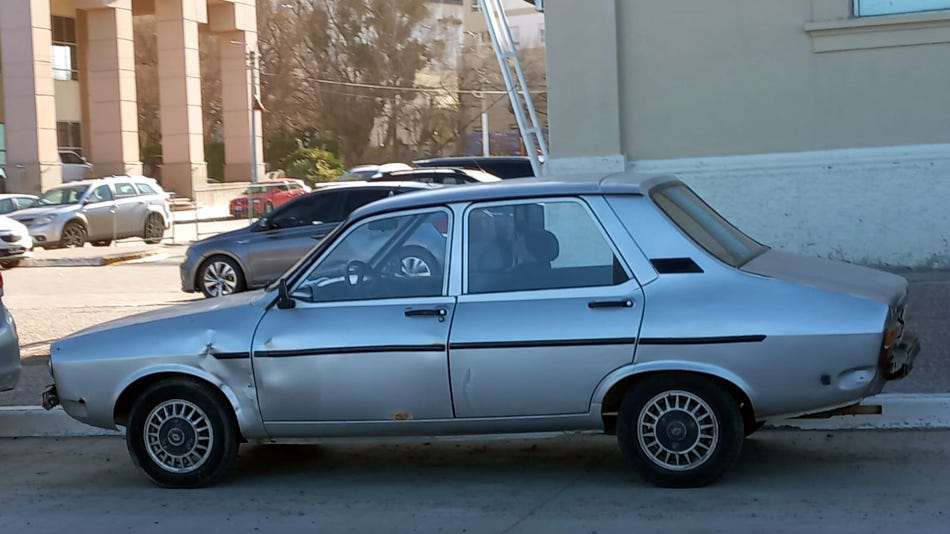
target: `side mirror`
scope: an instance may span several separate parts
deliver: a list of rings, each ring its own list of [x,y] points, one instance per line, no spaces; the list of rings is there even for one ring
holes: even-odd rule
[[[278,284],[278,292],[277,309],[291,309],[295,308],[295,301],[289,295],[285,278],[281,278]]]
[[[313,285],[308,284],[304,284],[296,289],[292,295],[291,294],[292,298],[297,299],[303,300],[309,302],[315,302],[315,289]]]

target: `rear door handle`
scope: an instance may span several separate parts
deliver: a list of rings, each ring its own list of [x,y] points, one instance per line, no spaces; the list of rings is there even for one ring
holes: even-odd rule
[[[408,309],[404,311],[405,316],[410,317],[437,317],[442,322],[447,314],[447,310],[444,308],[434,308],[432,309]]]
[[[620,300],[591,301],[590,301],[587,306],[592,309],[607,308],[632,308],[634,304],[633,299],[624,299]]]

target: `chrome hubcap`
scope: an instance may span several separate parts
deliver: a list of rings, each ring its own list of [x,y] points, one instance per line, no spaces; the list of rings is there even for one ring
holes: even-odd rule
[[[237,286],[237,275],[234,269],[227,263],[220,261],[215,261],[208,265],[203,275],[203,285],[209,295],[214,296],[218,296],[230,294],[234,292]]]
[[[430,277],[432,274],[430,267],[423,259],[413,256],[403,257],[401,261],[401,274],[406,277]]]
[[[208,417],[197,405],[184,400],[169,400],[158,405],[148,415],[143,432],[146,448],[151,459],[164,470],[176,473],[188,473],[201,467],[209,458],[214,442],[213,431]]]
[[[719,426],[713,410],[703,399],[687,391],[676,390],[663,392],[652,398],[644,407],[640,413],[637,424],[637,433],[641,447],[651,461],[663,468],[675,471],[682,471],[695,468],[707,461],[715,451],[719,436]]]

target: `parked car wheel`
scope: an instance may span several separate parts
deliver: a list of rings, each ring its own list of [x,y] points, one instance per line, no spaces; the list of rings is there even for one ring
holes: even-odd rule
[[[22,257],[17,259],[12,259],[4,260],[0,261],[0,268],[7,269],[12,269],[20,264]]]
[[[398,271],[401,276],[410,278],[427,277],[439,277],[443,274],[438,261],[431,253],[424,248],[419,246],[411,245],[401,248],[399,255],[400,266]]]
[[[66,224],[63,230],[60,243],[64,247],[81,247],[84,245],[86,238],[86,231],[84,227],[80,222],[73,221]]]
[[[106,239],[102,240],[98,240],[92,241],[90,242],[92,246],[97,247],[104,247],[108,246],[112,243],[112,239]]]
[[[743,420],[737,403],[728,392],[711,380],[696,375],[680,374],[659,374],[645,377],[628,390],[620,406],[617,427],[618,442],[624,457],[644,478],[656,485],[666,487],[694,487],[703,486],[716,480],[732,466],[738,457],[744,437]]]
[[[126,435],[127,446],[134,463],[158,486],[172,488],[191,488],[210,485],[226,474],[233,464],[239,445],[238,430],[230,407],[210,388],[187,379],[171,378],[157,383],[146,390],[131,408]]]
[[[152,213],[147,217],[143,233],[144,241],[148,244],[155,244],[160,243],[164,235],[164,222],[161,216],[155,213]]]
[[[234,260],[223,256],[213,256],[203,263],[198,272],[198,286],[206,297],[217,297],[243,291],[246,289],[245,279],[241,269]]]

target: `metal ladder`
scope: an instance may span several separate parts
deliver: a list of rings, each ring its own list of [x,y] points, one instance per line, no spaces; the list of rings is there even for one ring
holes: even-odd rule
[[[548,148],[532,100],[511,33],[501,0],[478,0],[486,21],[493,47],[501,70],[523,142],[533,170],[536,176],[542,176],[543,168],[539,153],[545,162],[548,161]],[[535,0],[537,10],[542,11],[542,0]]]

